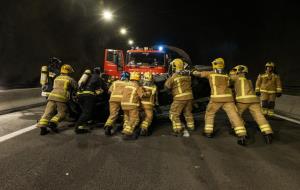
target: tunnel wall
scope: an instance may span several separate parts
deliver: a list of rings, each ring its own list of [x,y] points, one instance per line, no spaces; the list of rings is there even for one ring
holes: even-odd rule
[[[300,120],[300,96],[286,95],[281,96],[283,97],[277,98],[276,103],[275,111],[277,114],[281,114],[285,116],[286,116]]]
[[[46,101],[45,97],[41,97],[41,89],[39,88],[29,88],[25,89],[22,89],[0,90],[0,114],[3,114],[31,107],[45,104]]]

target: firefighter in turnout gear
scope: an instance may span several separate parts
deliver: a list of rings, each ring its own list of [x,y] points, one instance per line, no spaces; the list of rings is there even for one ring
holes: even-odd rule
[[[139,84],[140,77],[140,73],[138,72],[131,72],[130,75],[130,80],[126,85],[123,91],[123,97],[122,95],[121,105],[122,109],[124,112],[124,117],[128,118],[128,122],[124,122],[124,124],[122,132],[124,135],[124,139],[135,139],[136,137],[134,133],[135,127],[138,125],[139,121],[139,111],[140,101],[146,94],[143,89]]]
[[[62,61],[59,59],[55,57],[50,57],[48,61],[48,66],[42,66],[41,68],[40,83],[42,87],[42,96],[47,97],[48,97],[50,93],[53,89],[54,79],[58,76],[60,71],[59,70],[61,66]]]
[[[123,95],[123,93],[124,89],[128,82],[130,75],[128,72],[123,72],[121,75],[121,80],[114,81],[111,85],[108,91],[109,94],[110,92],[109,108],[110,114],[104,126],[105,134],[109,136],[111,135],[111,130],[115,123],[118,117],[119,111],[121,107],[121,102]],[[128,120],[129,119],[124,117],[124,122],[125,124]]]
[[[231,79],[233,83],[234,89],[236,95],[235,97],[239,113],[242,117],[243,112],[248,109],[254,119],[258,125],[261,131],[264,136],[265,142],[268,144],[272,143],[272,136],[273,132],[271,127],[267,120],[265,118],[262,112],[259,101],[258,97],[255,94],[251,80],[247,80],[246,76],[248,72],[248,68],[243,65],[239,65],[235,67],[235,69],[237,71],[237,75],[233,76],[231,76]]]
[[[58,132],[57,127],[58,123],[64,119],[68,111],[68,108],[67,103],[70,99],[72,91],[75,91],[77,88],[77,84],[75,80],[69,76],[70,74],[74,72],[73,68],[69,65],[68,64],[64,64],[61,68],[60,74],[54,81],[53,89],[49,95],[48,97],[48,101],[43,115],[39,121],[37,127],[41,127],[41,135],[46,135],[49,131],[47,130],[47,126],[55,132]]]
[[[147,72],[142,76],[144,76],[143,81],[143,85],[142,87],[145,92],[149,94],[149,96],[147,97],[143,97],[141,100],[141,104],[143,111],[144,109],[145,117],[140,126],[141,129],[140,134],[142,136],[147,136],[149,135],[149,131],[148,130],[150,125],[151,125],[153,117],[153,112],[154,106],[158,106],[157,88],[153,80],[153,76],[151,72]]]
[[[264,74],[259,74],[258,78],[257,78],[255,91],[258,96],[261,96],[261,102],[262,108],[264,115],[267,115],[272,116],[274,113],[275,102],[276,96],[279,97],[282,95],[282,86],[281,81],[279,75],[278,75],[274,73],[275,69],[275,65],[273,62],[269,62],[265,64],[266,70]]]
[[[235,133],[238,137],[237,143],[241,145],[246,145],[246,137],[247,133],[244,124],[244,122],[238,113],[237,109],[234,103],[233,94],[232,96],[232,91],[229,87],[230,85],[230,81],[228,75],[224,73],[224,69],[225,65],[223,58],[216,58],[212,63],[213,71],[201,71],[203,72],[195,71],[194,70],[193,75],[197,77],[208,78],[211,89],[210,101],[206,109],[205,120],[204,135],[211,138],[213,136],[214,128],[214,118],[217,111],[221,108],[225,111],[231,123],[234,128]]]
[[[97,100],[97,96],[103,93],[106,89],[105,85],[101,78],[100,77],[100,67],[95,67],[92,74],[91,70],[86,70],[82,76],[78,83],[79,85],[79,91],[77,92],[78,102],[80,106],[81,110],[81,113],[79,118],[75,125],[75,132],[78,133],[84,133],[89,131],[89,128],[86,126],[87,122],[93,119],[93,113]]]
[[[188,130],[193,131],[195,127],[194,124],[194,120],[192,112],[193,97],[191,85],[191,77],[188,73],[184,71],[184,62],[180,59],[176,58],[171,62],[173,69],[174,67],[175,72],[165,83],[166,88],[171,90],[173,97],[173,101],[170,108],[170,113],[169,117],[172,122],[173,134],[176,136],[183,136],[183,127],[181,123],[180,116],[183,112],[185,118]]]

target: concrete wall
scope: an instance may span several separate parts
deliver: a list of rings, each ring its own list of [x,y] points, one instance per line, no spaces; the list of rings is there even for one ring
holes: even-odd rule
[[[6,113],[29,107],[40,105],[44,104],[46,102],[44,97],[41,97],[41,89],[39,88],[29,88],[25,89],[20,89],[4,90],[0,90],[0,114]]]
[[[275,112],[279,114],[293,118],[298,119],[300,120],[300,96],[284,95],[281,97],[276,99],[276,103]]]

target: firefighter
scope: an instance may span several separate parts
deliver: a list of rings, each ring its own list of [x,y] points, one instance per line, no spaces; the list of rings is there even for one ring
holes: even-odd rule
[[[48,61],[48,66],[42,66],[41,69],[40,83],[42,87],[42,96],[47,97],[48,97],[53,88],[54,79],[59,75],[59,70],[61,66],[62,61],[58,58],[54,57],[50,57]]]
[[[177,58],[172,61],[171,64],[175,72],[165,83],[166,88],[171,90],[173,97],[173,101],[170,108],[170,113],[169,117],[172,122],[173,133],[172,134],[176,136],[183,136],[183,127],[181,123],[180,116],[183,112],[187,125],[187,129],[193,131],[195,127],[194,126],[194,120],[192,112],[193,97],[191,83],[191,77],[184,69],[184,63],[181,59]]]
[[[109,94],[110,92],[109,108],[110,114],[104,126],[105,134],[108,136],[112,135],[111,130],[115,123],[118,117],[119,111],[121,107],[121,102],[124,88],[128,82],[130,75],[128,72],[122,72],[121,76],[121,80],[117,80],[112,83],[108,91]],[[128,119],[124,117],[125,124]]]
[[[100,77],[100,67],[95,67],[92,74],[91,70],[86,70],[80,79],[78,83],[79,89],[78,93],[77,91],[78,102],[81,108],[81,113],[78,120],[75,125],[75,133],[84,133],[89,131],[89,128],[86,127],[87,122],[91,120],[93,115],[93,111],[97,102],[97,96],[101,94],[105,91],[106,87],[105,87],[104,83]]]
[[[237,135],[238,139],[237,143],[241,145],[246,145],[246,135],[247,133],[244,124],[244,122],[238,113],[237,109],[234,103],[234,100],[232,94],[232,90],[229,88],[230,82],[228,75],[224,73],[224,69],[225,65],[223,58],[216,58],[212,63],[213,71],[201,71],[203,72],[195,71],[194,70],[193,75],[197,77],[208,78],[211,89],[210,101],[206,108],[205,119],[204,135],[209,138],[213,137],[214,127],[214,118],[217,111],[221,108],[225,111],[231,123],[234,128],[235,134]]]
[[[142,85],[143,90],[147,93],[149,93],[149,96],[147,97],[143,97],[141,100],[141,105],[143,110],[145,114],[145,117],[142,122],[140,126],[141,129],[140,134],[142,136],[147,136],[149,135],[149,131],[148,130],[150,125],[151,125],[153,117],[153,112],[154,106],[158,106],[158,98],[157,87],[154,83],[153,78],[153,76],[151,72],[147,72],[142,76],[144,76],[143,81],[143,87]]]
[[[237,76],[232,76],[231,79],[233,83],[234,89],[236,95],[235,98],[237,103],[237,107],[240,115],[242,116],[243,112],[248,109],[249,109],[251,115],[258,125],[264,137],[265,141],[268,145],[272,143],[272,136],[273,132],[271,127],[267,120],[265,118],[262,112],[259,101],[258,97],[255,94],[251,80],[248,80],[246,75],[248,74],[248,68],[243,65],[239,65],[234,68],[237,72]]]
[[[73,68],[69,65],[68,64],[64,64],[61,68],[60,73],[61,73],[54,81],[53,89],[49,95],[48,97],[48,101],[43,115],[39,121],[37,127],[40,127],[41,129],[40,135],[45,135],[49,132],[46,127],[48,127],[54,131],[54,132],[58,132],[57,127],[58,123],[64,119],[67,113],[68,109],[67,103],[70,99],[72,91],[77,89],[77,84],[75,80],[71,77],[69,75],[74,72]]]
[[[259,74],[258,78],[257,78],[255,91],[257,96],[261,96],[261,102],[263,114],[266,115],[273,116],[274,112],[275,102],[276,96],[279,97],[282,95],[282,86],[281,81],[279,75],[274,73],[275,71],[275,64],[272,62],[267,62],[265,66],[266,70],[264,74]]]
[[[139,111],[140,101],[146,94],[143,89],[139,84],[140,78],[140,73],[138,72],[131,72],[130,75],[130,80],[126,85],[123,91],[123,93],[121,103],[122,110],[124,111],[124,117],[128,118],[128,122],[124,122],[124,124],[122,132],[124,136],[124,139],[135,139],[136,137],[134,133],[135,127],[138,125],[139,121]]]

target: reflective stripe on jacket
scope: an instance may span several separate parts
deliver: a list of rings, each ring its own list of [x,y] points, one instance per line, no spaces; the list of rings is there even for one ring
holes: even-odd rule
[[[136,108],[140,106],[140,99],[143,95],[143,89],[139,86],[138,82],[134,81],[129,81],[124,88],[122,96],[121,105],[123,110],[137,109]]]
[[[211,101],[214,102],[231,102],[233,101],[232,90],[229,88],[230,82],[229,76],[226,74],[218,74],[213,71],[201,71],[203,72],[194,71],[193,74],[195,76],[203,78],[207,78],[209,81],[209,82],[211,89]]]
[[[67,75],[62,74],[62,75],[59,76],[55,78],[54,82],[53,89],[49,95],[48,100],[51,100],[61,102],[65,102],[69,101],[70,97],[70,94],[72,89],[76,90],[77,88],[77,84],[74,79]]]
[[[235,95],[236,102],[243,103],[256,103],[260,102],[258,98],[255,94],[251,80],[249,80],[242,74],[230,78],[232,79],[234,85]]]
[[[154,107],[156,100],[157,102],[157,89],[156,85],[151,85],[153,86],[144,86],[142,87],[144,91],[148,94],[150,95],[146,97],[143,97],[141,100],[141,102],[144,108],[148,108],[149,109],[153,108],[153,105]]]
[[[193,99],[192,89],[191,84],[191,78],[190,76],[186,76],[176,73],[171,76],[173,77],[168,78],[166,82],[165,83],[165,87],[172,90],[173,99],[176,100],[189,100]]]
[[[270,93],[281,93],[282,91],[282,86],[281,81],[279,75],[272,73],[269,74],[267,73],[263,74],[259,74],[258,78],[257,78],[255,91],[257,92]]]
[[[111,85],[109,89],[110,94],[111,92],[110,100],[108,101],[113,102],[111,101],[116,102],[121,102],[123,96],[123,92],[126,85],[127,85],[128,81],[124,81],[119,80],[115,81],[111,84]]]

